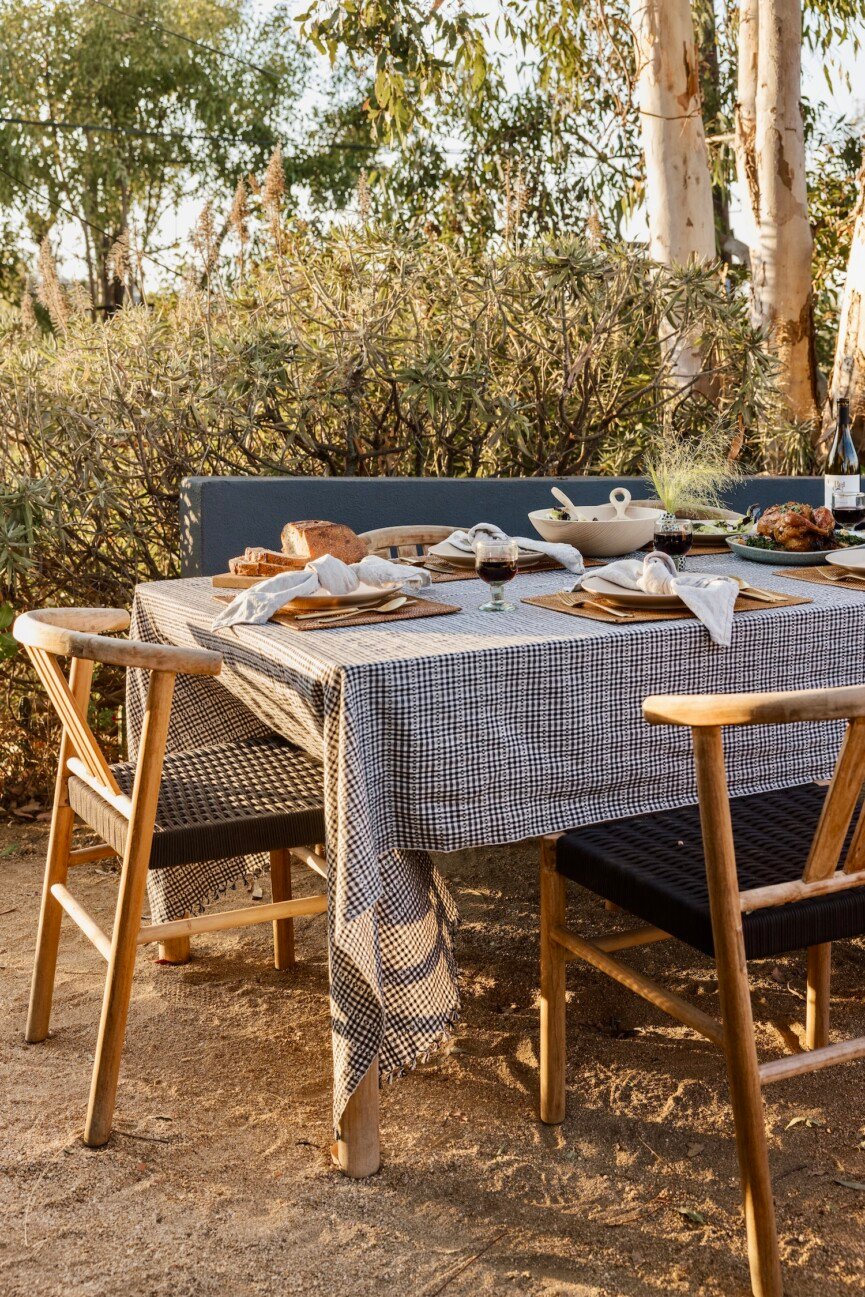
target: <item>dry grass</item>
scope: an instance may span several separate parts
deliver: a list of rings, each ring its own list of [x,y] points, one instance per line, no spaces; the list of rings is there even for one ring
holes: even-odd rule
[[[672,1293],[746,1297],[748,1290],[734,1151],[720,1059],[713,1050],[590,970],[571,971],[569,1117],[561,1130],[542,1128],[535,1117],[537,1010],[535,852],[529,845],[442,858],[465,919],[458,943],[465,982],[464,1022],[451,1049],[383,1094],[383,1171],[369,1182],[347,1182],[330,1167],[326,972],[322,922],[300,922],[298,970],[289,976],[271,970],[264,928],[199,940],[192,964],[172,970],[141,955],[113,1142],[92,1152],[79,1143],[100,994],[100,962],[78,934],[68,932],[62,948],[53,1038],[38,1048],[22,1041],[45,830],[0,827],[3,1022],[0,1061],[5,1166],[0,1182],[0,1284],[4,1297],[127,1294],[180,1297],[268,1294],[571,1294],[575,1297],[643,1297]],[[865,1286],[865,1193],[839,1185],[838,1178],[865,1182],[861,1070],[855,1066],[773,1087],[766,1098],[788,1297],[849,1297]],[[799,957],[755,967],[755,1006],[761,1050],[777,1049],[789,1018],[801,1035],[803,968]],[[671,963],[671,983],[712,1010],[715,990],[707,962],[679,946],[643,949],[633,959],[655,974]],[[861,1030],[865,947],[851,942],[836,954],[837,1032]],[[78,887],[97,913],[109,913],[114,889],[108,872],[96,866],[77,869]],[[585,926],[606,920],[596,903],[585,897],[576,907]]]

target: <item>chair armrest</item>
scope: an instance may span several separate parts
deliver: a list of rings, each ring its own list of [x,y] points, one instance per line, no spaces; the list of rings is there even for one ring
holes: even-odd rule
[[[716,727],[729,725],[780,724],[792,722],[841,720],[865,716],[865,686],[849,686],[828,689],[757,693],[701,695],[661,695],[647,697],[643,703],[643,716],[649,724],[667,724],[694,727]]]
[[[127,629],[131,618],[124,610],[58,608],[33,610],[19,615],[13,626],[13,636],[21,644],[59,656],[69,656],[117,666],[184,674],[212,676],[219,674],[222,664],[221,654],[208,650],[109,638],[108,633]]]

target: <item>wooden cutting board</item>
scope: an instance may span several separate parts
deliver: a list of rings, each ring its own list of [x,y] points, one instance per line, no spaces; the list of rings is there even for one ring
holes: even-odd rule
[[[269,578],[237,575],[232,573],[222,573],[211,576],[211,583],[214,588],[241,590],[250,588]]]

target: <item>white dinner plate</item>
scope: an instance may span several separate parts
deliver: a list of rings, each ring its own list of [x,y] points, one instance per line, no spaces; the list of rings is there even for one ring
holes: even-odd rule
[[[629,590],[596,574],[589,574],[582,579],[581,589],[586,592],[601,597],[606,601],[624,606],[636,606],[648,609],[666,609],[682,607],[684,602],[676,594],[662,595],[648,593],[641,590]]]
[[[836,567],[855,572],[865,572],[865,544],[860,547],[853,547],[830,551],[825,559],[830,566]]]
[[[475,555],[459,549],[453,546],[446,540],[430,547],[428,553],[433,557],[439,558],[456,567],[475,568]],[[527,549],[521,547],[519,551],[518,567],[522,568],[534,566],[541,561],[544,556],[538,551]]]
[[[362,583],[353,591],[344,595],[336,595],[321,589],[308,596],[293,599],[285,604],[279,611],[296,611],[365,606],[383,599],[401,588],[401,582],[391,582],[379,587]]]

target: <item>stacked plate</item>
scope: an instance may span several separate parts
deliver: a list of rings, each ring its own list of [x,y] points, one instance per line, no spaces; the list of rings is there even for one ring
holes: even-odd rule
[[[475,569],[475,555],[471,552],[460,549],[452,545],[446,540],[430,547],[428,552],[431,557],[440,559],[455,567],[460,568]],[[528,569],[535,566],[542,561],[544,555],[538,551],[520,547],[518,562],[518,569]]]
[[[603,601],[625,607],[638,607],[649,610],[657,610],[675,608],[683,606],[683,602],[677,594],[659,595],[637,590],[627,589],[599,575],[589,574],[582,579],[581,590],[599,598]]]
[[[826,556],[826,561],[828,565],[834,568],[842,569],[848,573],[865,577],[865,543],[860,547],[853,547],[844,549],[829,551]]]

